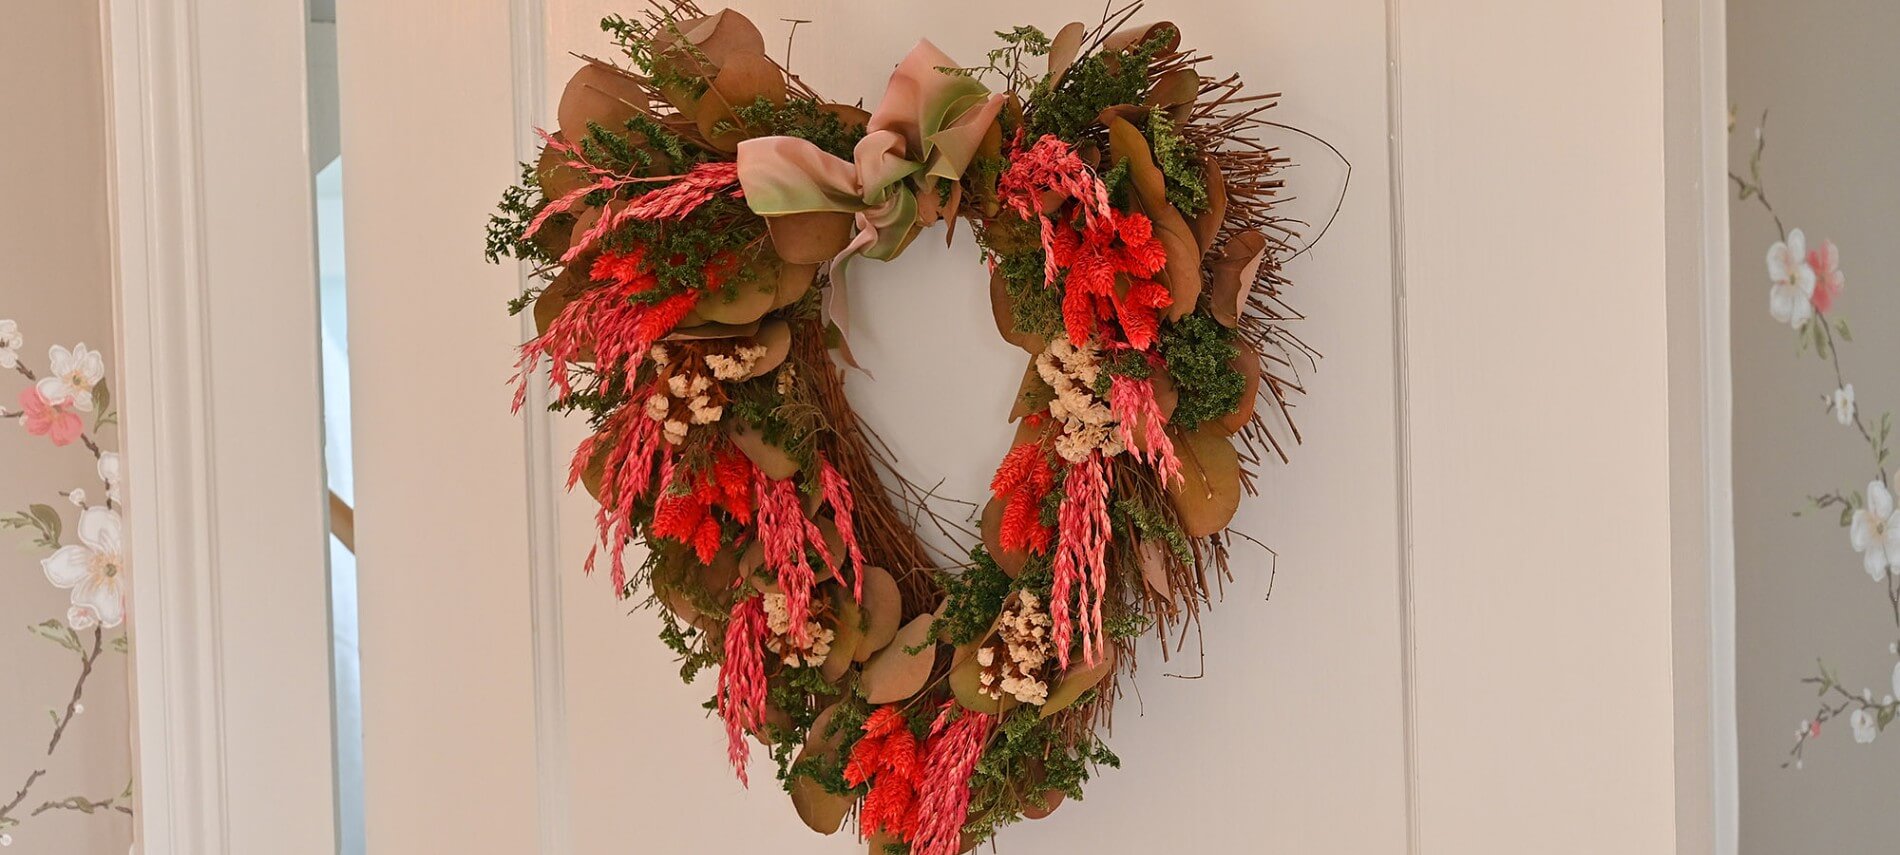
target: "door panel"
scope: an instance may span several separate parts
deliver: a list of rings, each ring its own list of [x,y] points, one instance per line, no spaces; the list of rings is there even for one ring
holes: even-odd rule
[[[1211,55],[1209,73],[1240,72],[1252,91],[1289,93],[1271,118],[1322,134],[1344,150],[1355,166],[1344,212],[1320,248],[1292,264],[1293,304],[1313,317],[1297,333],[1327,356],[1307,378],[1313,393],[1297,411],[1307,439],[1288,466],[1269,464],[1261,479],[1264,495],[1245,503],[1235,527],[1279,551],[1277,584],[1269,555],[1240,542],[1226,596],[1170,663],[1151,645],[1134,688],[1120,703],[1109,743],[1125,763],[1089,784],[1087,801],[1003,832],[999,844],[1025,852],[1207,850],[1390,853],[1404,848],[1393,345],[1385,92],[1385,7],[1375,0],[1322,4],[1278,1],[1151,4],[1182,28],[1185,43]],[[671,654],[657,641],[658,617],[614,601],[606,578],[583,578],[577,569],[591,543],[592,500],[579,493],[563,505],[563,617],[574,852],[613,852],[634,840],[652,852],[863,852],[861,843],[817,837],[803,827],[763,766],[754,770],[752,793],[742,790],[723,761],[723,728],[702,710],[712,675],[682,687]],[[940,229],[926,234],[894,262],[853,266],[853,349],[875,377],[855,373],[847,382],[857,408],[896,451],[908,477],[954,497],[979,502],[1011,436],[1004,419],[1022,370],[1022,353],[997,339],[987,302],[987,277],[966,231],[946,250]],[[937,4],[800,3],[735,4],[759,24],[774,55],[782,56],[788,16],[802,18],[792,50],[792,68],[827,97],[875,106],[893,64],[923,36],[962,62],[977,62],[996,43],[991,31],[1029,22],[1052,31],[1068,20],[1099,21],[1101,3],[1083,0],[1037,4],[979,0]],[[578,62],[566,52],[611,56],[597,21],[634,8],[623,0],[550,0],[546,76],[550,104]],[[1295,213],[1323,223],[1344,172],[1323,149],[1288,133],[1277,135],[1304,163],[1292,173]]]

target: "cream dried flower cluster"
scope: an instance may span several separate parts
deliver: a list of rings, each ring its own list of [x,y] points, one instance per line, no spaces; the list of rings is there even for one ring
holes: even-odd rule
[[[767,350],[764,346],[741,346],[731,354],[709,353],[702,360],[711,376],[687,368],[685,359],[675,360],[676,354],[664,345],[656,344],[649,352],[649,357],[660,370],[673,372],[666,377],[665,392],[653,394],[647,398],[645,412],[648,418],[661,423],[663,436],[672,445],[682,445],[691,426],[715,424],[724,416],[724,405],[714,399],[714,381],[729,382],[746,378]]]
[[[1053,654],[1053,643],[1049,637],[1051,616],[1041,609],[1038,597],[1029,591],[1020,591],[1014,604],[1006,608],[999,617],[997,638],[977,651],[978,664],[982,667],[979,677],[980,692],[991,698],[1000,700],[1006,695],[1020,702],[1040,706],[1048,700],[1049,685],[1039,674]]]
[[[1055,395],[1048,405],[1049,414],[1064,425],[1064,430],[1055,443],[1055,449],[1062,458],[1073,463],[1081,463],[1098,449],[1107,458],[1124,452],[1125,446],[1114,430],[1115,417],[1110,406],[1095,393],[1095,386],[1103,374],[1099,344],[1091,340],[1078,345],[1070,342],[1066,336],[1059,336],[1036,359],[1038,375],[1053,389]]]
[[[767,649],[780,656],[784,664],[791,667],[819,667],[825,663],[835,637],[834,630],[823,627],[816,619],[807,619],[805,629],[809,644],[801,646],[793,639],[788,597],[781,593],[767,593],[762,596],[769,636],[765,642]]]

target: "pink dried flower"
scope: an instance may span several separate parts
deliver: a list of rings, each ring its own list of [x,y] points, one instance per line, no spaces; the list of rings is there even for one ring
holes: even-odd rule
[[[970,796],[970,778],[989,738],[994,720],[990,715],[962,711],[954,722],[950,721],[955,705],[946,703],[932,726],[931,735],[925,746],[925,764],[919,788],[918,828],[911,842],[913,855],[955,855],[962,850],[962,829],[967,819]]]
[[[728,756],[742,785],[749,785],[747,770],[750,748],[746,735],[762,726],[764,720],[767,689],[762,650],[767,634],[767,621],[761,598],[753,595],[735,604],[726,627],[724,655],[719,674],[716,700],[719,712],[726,725],[728,741]]]
[[[1084,663],[1096,665],[1104,651],[1103,604],[1106,591],[1106,546],[1112,536],[1107,506],[1109,486],[1101,456],[1098,451],[1070,467],[1058,516],[1058,542],[1051,602],[1053,636],[1060,668],[1067,669],[1072,639],[1079,628],[1082,639]]]
[[[790,479],[773,481],[761,471],[756,476],[754,491],[758,504],[756,518],[767,565],[776,575],[779,586],[787,598],[788,617],[792,630],[791,638],[799,646],[809,646],[808,621],[810,595],[816,581],[815,572],[808,559],[808,550],[815,550],[827,566],[836,572],[837,564],[824,540],[822,531],[805,515],[797,489]]]
[[[864,559],[855,533],[854,514],[855,503],[848,481],[826,460],[821,457],[821,483],[823,499],[832,509],[837,527],[854,572],[853,593],[855,601],[862,602],[863,588]]]
[[[1166,420],[1155,397],[1152,381],[1136,379],[1121,375],[1114,375],[1111,380],[1110,403],[1117,420],[1117,432],[1129,454],[1155,468],[1164,486],[1182,478],[1180,462],[1164,428]],[[1136,424],[1142,427],[1141,442],[1137,443]]]

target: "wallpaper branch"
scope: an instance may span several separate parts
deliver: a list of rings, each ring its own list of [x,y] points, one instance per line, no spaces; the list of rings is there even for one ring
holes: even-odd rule
[[[1864,489],[1836,488],[1807,496],[1807,506],[1795,515],[1838,514],[1838,524],[1848,532],[1849,544],[1861,557],[1864,571],[1883,588],[1884,608],[1900,631],[1900,525],[1888,471],[1893,413],[1885,410],[1871,427],[1842,363],[1841,347],[1854,341],[1846,320],[1829,316],[1846,283],[1838,248],[1829,240],[1810,250],[1802,228],[1789,229],[1767,194],[1762,173],[1767,140],[1767,114],[1755,132],[1755,147],[1744,174],[1730,173],[1739,201],[1754,201],[1772,219],[1780,238],[1767,253],[1771,317],[1794,328],[1799,355],[1813,354],[1826,362],[1834,381],[1834,390],[1819,396],[1819,404],[1843,427],[1852,427],[1869,449],[1871,479]],[[1824,726],[1845,716],[1855,743],[1872,744],[1900,712],[1900,660],[1891,673],[1891,689],[1876,700],[1873,688],[1852,689],[1823,658],[1817,658],[1814,675],[1801,679],[1802,684],[1814,687],[1818,699],[1813,714],[1800,722],[1783,768],[1803,769],[1809,742],[1822,736]],[[1889,644],[1889,652],[1900,657],[1900,640]]]
[[[80,343],[71,348],[55,344],[48,349],[45,373],[36,372],[20,358],[27,341],[17,320],[0,320],[0,368],[10,368],[23,382],[17,394],[18,409],[0,410],[0,419],[16,422],[24,433],[8,441],[29,446],[27,453],[43,460],[64,457],[62,470],[89,469],[94,493],[82,486],[54,490],[56,495],[0,517],[0,528],[15,531],[52,588],[66,591],[66,613],[24,627],[31,636],[70,655],[71,687],[61,696],[53,686],[24,686],[13,702],[24,705],[46,703],[48,733],[43,751],[27,759],[25,770],[0,769],[19,783],[10,800],[0,806],[0,846],[11,846],[16,834],[27,835],[48,813],[73,812],[90,817],[130,816],[133,812],[131,783],[103,798],[81,793],[49,791],[52,786],[69,786],[70,773],[49,783],[48,775],[85,762],[85,757],[59,751],[86,709],[85,699],[103,656],[126,654],[129,645],[124,631],[126,562],[123,549],[119,455],[95,437],[116,425],[102,354]],[[114,699],[123,702],[123,686]],[[72,459],[89,462],[71,466]]]

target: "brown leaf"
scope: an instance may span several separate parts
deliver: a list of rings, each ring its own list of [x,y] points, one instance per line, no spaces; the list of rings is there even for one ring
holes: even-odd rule
[[[782,448],[767,441],[763,435],[739,418],[728,418],[726,422],[726,432],[734,445],[765,473],[767,477],[777,481],[787,478],[799,471],[799,463]]]
[[[840,585],[828,585],[835,619],[833,623],[834,637],[825,661],[820,667],[820,675],[829,683],[835,684],[858,659],[858,654],[865,640],[863,611],[853,599],[849,590]]]
[[[771,264],[753,264],[731,284],[733,294],[729,296],[716,292],[710,293],[699,301],[693,310],[705,321],[735,326],[758,322],[766,312],[771,310],[777,296],[778,272]]]
[[[1143,103],[1151,107],[1173,107],[1177,105],[1190,104],[1198,97],[1200,88],[1200,76],[1192,67],[1175,68],[1164,74],[1152,83]]]
[[[1198,245],[1182,214],[1167,201],[1164,175],[1154,161],[1148,142],[1135,126],[1118,117],[1110,117],[1107,123],[1110,140],[1111,157],[1118,162],[1125,157],[1130,165],[1130,176],[1140,208],[1153,223],[1156,236],[1164,245],[1168,258],[1164,276],[1173,301],[1166,314],[1168,320],[1178,320],[1194,310],[1201,290],[1200,254]]]
[[[1086,33],[1086,26],[1080,22],[1071,22],[1058,31],[1051,41],[1051,45],[1048,55],[1048,76],[1045,87],[1049,92],[1057,88],[1069,69],[1079,56]]]
[[[568,157],[551,146],[543,146],[535,170],[536,183],[547,199],[557,199],[592,183],[585,173],[566,164]],[[565,141],[565,135],[558,131],[551,136],[558,141]]]
[[[826,835],[834,834],[841,828],[847,815],[856,803],[857,798],[829,793],[812,776],[802,775],[793,778],[790,784],[790,797],[795,809],[802,821],[813,830]],[[823,758],[836,758],[845,733],[829,734],[830,726],[841,705],[832,705],[818,714],[798,755],[796,763]]]
[[[730,9],[723,9],[709,16],[675,21],[674,26],[659,28],[653,40],[653,54],[663,57],[680,71],[695,76],[710,77],[726,64],[733,55],[745,53],[762,54],[766,51],[763,36],[754,24],[744,16]],[[680,34],[693,49],[688,49],[678,43]]]
[[[533,315],[538,333],[545,334],[548,327],[573,300],[581,295],[589,286],[589,280],[584,274],[573,268],[568,268],[556,277],[535,300],[533,307]]]
[[[1234,369],[1243,375],[1246,381],[1238,408],[1215,423],[1230,436],[1243,430],[1253,416],[1262,382],[1262,372],[1263,368],[1259,354],[1250,346],[1243,342],[1231,364]]]
[[[1160,542],[1148,538],[1137,541],[1135,553],[1143,581],[1150,590],[1164,599],[1172,601],[1172,586],[1169,580],[1165,548]]]
[[[1261,267],[1268,245],[1267,239],[1261,232],[1250,230],[1235,235],[1223,244],[1220,257],[1208,265],[1211,276],[1210,307],[1213,317],[1229,329],[1237,327],[1240,316],[1244,313],[1253,283]]]
[[[974,712],[997,715],[1013,710],[1021,704],[1013,697],[1005,694],[1000,698],[992,698],[982,692],[980,679],[982,667],[973,652],[988,640],[987,636],[960,649],[958,664],[953,667],[947,681],[958,704]]]
[[[1015,330],[1013,316],[1016,301],[1008,294],[1008,284],[1001,270],[991,272],[990,295],[994,320],[999,333],[1004,340],[1026,351],[1033,357],[1046,349],[1047,343],[1041,336]]]
[[[722,151],[733,152],[739,142],[754,135],[739,121],[736,111],[763,99],[774,104],[783,104],[786,98],[786,83],[782,69],[761,53],[736,53],[729,57],[712,83],[708,94],[699,100],[696,114],[699,130],[712,145]]]
[[[1163,46],[1162,53],[1170,53],[1178,49],[1180,41],[1180,30],[1171,22],[1164,21],[1129,27],[1112,33],[1102,41],[1102,49],[1106,51],[1125,52],[1144,43],[1163,28],[1171,29],[1172,35]]]
[[[799,301],[810,290],[820,265],[816,263],[795,264],[781,263],[779,267],[779,277],[773,309],[783,308]]]
[[[874,653],[888,646],[895,637],[902,622],[902,598],[900,590],[892,575],[882,568],[867,565],[862,571],[865,575],[863,590],[864,638],[854,657],[859,661],[865,661]]]
[[[564,140],[577,141],[589,135],[589,123],[597,124],[610,131],[625,134],[627,121],[648,108],[648,99],[638,80],[626,72],[605,63],[591,61],[576,72],[565,88],[557,108],[557,120]]]
[[[929,635],[934,618],[930,615],[919,615],[899,630],[890,644],[866,662],[858,688],[867,702],[874,705],[893,703],[910,698],[924,687],[935,660],[937,646]],[[914,654],[908,650],[920,646],[921,650]]]
[[[1069,672],[1053,685],[1044,704],[1039,709],[1039,717],[1045,719],[1073,705],[1083,694],[1097,685],[1115,669],[1115,656],[1113,648],[1109,648],[1095,665],[1085,667],[1078,662],[1073,662]]]
[[[1203,180],[1208,192],[1208,207],[1198,215],[1191,225],[1203,258],[1210,251],[1224,221],[1228,201],[1225,178],[1215,157],[1211,154],[1203,153],[1201,157]]]
[[[1212,536],[1224,529],[1237,512],[1241,494],[1240,459],[1233,443],[1219,427],[1209,425],[1186,434],[1174,433],[1175,446],[1182,463],[1182,479],[1170,483],[1166,488],[1176,507],[1184,533],[1190,537]]]
[[[758,360],[744,379],[752,379],[763,376],[777,369],[787,358],[792,341],[789,324],[783,320],[775,318],[762,322],[758,333],[754,338],[754,344],[765,347],[766,351]]]
[[[815,264],[829,261],[845,248],[851,239],[854,223],[853,215],[843,212],[809,212],[769,217],[767,221],[774,249],[779,256],[790,264]]]
[[[704,323],[689,327],[678,327],[663,340],[696,341],[751,337],[758,332],[760,325],[757,321],[739,324]]]
[[[1055,391],[1041,378],[1033,356],[1026,368],[1009,416],[1009,421],[1015,422],[1031,414],[1044,411],[1051,400],[1055,398]]]

